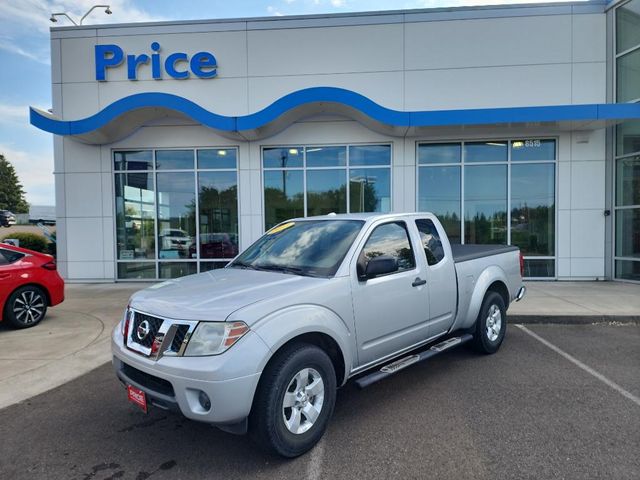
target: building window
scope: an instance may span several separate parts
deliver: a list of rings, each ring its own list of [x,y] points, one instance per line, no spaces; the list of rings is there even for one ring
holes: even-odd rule
[[[114,152],[116,224],[117,279],[167,279],[222,268],[229,260],[237,255],[239,242],[238,231],[237,148],[207,148],[203,149],[171,149],[118,151]]]
[[[418,210],[431,212],[438,216],[453,243],[512,244],[519,247],[525,257],[525,276],[531,278],[546,278],[555,276],[555,191],[556,139],[514,139],[483,141],[435,143],[421,143],[417,145],[418,171]]]
[[[640,281],[640,120],[622,122],[616,127],[614,235],[615,240],[614,261],[615,277],[619,279]],[[632,0],[618,6],[615,11],[616,19],[616,99],[617,103],[628,102],[640,103],[640,0]]]
[[[324,215],[329,213],[388,212],[391,208],[391,145],[337,145],[335,146],[290,146],[264,147],[262,151],[265,213],[265,229],[293,217]]]

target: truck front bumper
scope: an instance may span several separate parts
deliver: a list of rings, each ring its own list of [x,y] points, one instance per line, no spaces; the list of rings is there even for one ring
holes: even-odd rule
[[[149,405],[168,410],[176,411],[191,419],[220,426],[242,424],[249,414],[263,365],[269,357],[270,350],[256,334],[250,332],[228,351],[221,355],[197,357],[163,357],[156,361],[124,347],[117,328],[112,335],[113,366],[117,376],[124,385],[132,385],[144,391]],[[202,399],[209,399],[208,409],[207,402]]]

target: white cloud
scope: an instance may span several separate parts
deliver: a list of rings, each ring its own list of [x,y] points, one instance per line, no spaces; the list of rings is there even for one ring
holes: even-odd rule
[[[346,0],[330,0],[331,5],[336,8],[338,8],[346,6]]]
[[[23,124],[28,123],[29,110],[26,105],[12,105],[0,104],[0,122],[7,122]]]
[[[53,205],[55,202],[53,166],[54,167],[52,149],[35,152],[26,152],[16,149],[9,145],[0,144],[0,153],[15,167],[17,175],[25,190],[27,200],[30,204],[43,205]]]
[[[276,7],[270,5],[268,6],[267,7],[267,12],[271,15],[278,16],[282,16],[285,15],[276,8]]]

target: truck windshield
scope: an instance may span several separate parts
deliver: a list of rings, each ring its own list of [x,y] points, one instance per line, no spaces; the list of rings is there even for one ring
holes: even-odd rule
[[[329,277],[335,274],[346,254],[364,223],[357,220],[306,220],[285,222],[274,227],[270,230],[228,266],[234,268],[248,268],[258,270],[276,271],[300,275],[324,277]]]

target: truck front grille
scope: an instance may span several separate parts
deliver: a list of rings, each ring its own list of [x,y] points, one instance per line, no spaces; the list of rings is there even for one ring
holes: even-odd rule
[[[151,347],[162,325],[163,321],[162,319],[137,312],[135,312],[131,337],[132,341],[141,345],[147,348]],[[147,329],[149,331],[144,335],[142,335]]]

